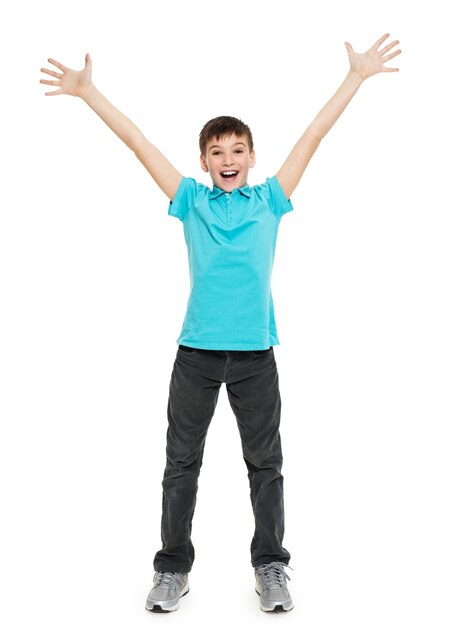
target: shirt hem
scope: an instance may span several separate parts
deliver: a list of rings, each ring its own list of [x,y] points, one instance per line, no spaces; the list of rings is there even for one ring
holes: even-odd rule
[[[266,345],[255,344],[251,345],[236,343],[229,344],[225,343],[224,344],[218,343],[197,342],[181,340],[177,340],[176,342],[179,346],[181,344],[192,348],[212,350],[232,350],[241,351],[264,350],[276,345],[280,345],[279,341],[271,341]]]

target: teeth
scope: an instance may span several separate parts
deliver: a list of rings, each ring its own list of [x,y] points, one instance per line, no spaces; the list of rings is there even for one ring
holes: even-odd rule
[[[235,171],[226,171],[221,173],[223,177],[224,176],[227,176],[237,174],[237,172]]]

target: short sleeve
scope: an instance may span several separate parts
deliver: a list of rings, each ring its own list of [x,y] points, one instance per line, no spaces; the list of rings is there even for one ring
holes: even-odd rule
[[[271,209],[279,219],[286,213],[293,210],[291,200],[286,198],[285,194],[276,177],[276,176],[266,179],[267,192],[269,205]]]
[[[183,177],[179,185],[176,193],[172,201],[169,202],[168,214],[177,218],[183,222],[188,212],[193,205],[198,191],[198,184],[193,178]]]

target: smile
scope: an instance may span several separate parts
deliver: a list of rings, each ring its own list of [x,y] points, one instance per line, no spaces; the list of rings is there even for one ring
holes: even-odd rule
[[[229,179],[237,177],[238,171],[232,170],[229,170],[221,172],[221,177]]]

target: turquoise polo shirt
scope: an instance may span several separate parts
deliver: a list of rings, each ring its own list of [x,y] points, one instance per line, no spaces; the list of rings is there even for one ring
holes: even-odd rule
[[[279,223],[283,214],[293,209],[291,201],[287,199],[276,177],[267,178],[264,184],[236,188],[230,193],[215,187],[211,189],[191,178],[183,177],[176,194],[169,206],[168,213],[182,221],[188,253],[190,288],[185,317],[177,343],[196,348],[215,350],[262,350],[279,344],[271,288],[271,278]]]

